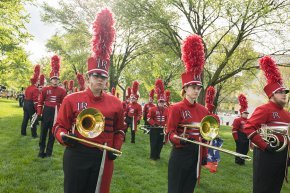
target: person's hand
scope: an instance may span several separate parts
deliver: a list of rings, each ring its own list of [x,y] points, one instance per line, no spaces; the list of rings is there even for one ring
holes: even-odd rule
[[[78,141],[68,137],[65,135],[61,135],[63,143],[68,146],[73,147],[78,143]],[[71,136],[76,137],[76,135],[72,133],[68,133],[67,135]]]
[[[117,158],[117,154],[116,156],[113,152],[109,151],[107,152],[108,156],[108,159],[113,160],[115,160]]]

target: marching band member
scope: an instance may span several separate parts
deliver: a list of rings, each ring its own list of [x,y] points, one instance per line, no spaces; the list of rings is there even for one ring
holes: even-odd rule
[[[26,130],[28,122],[28,121],[32,119],[32,115],[36,112],[36,110],[38,99],[39,92],[37,87],[38,85],[38,80],[40,72],[40,65],[36,65],[34,69],[34,74],[32,78],[30,79],[31,83],[31,85],[30,86],[26,88],[25,93],[24,100],[24,104],[23,108],[24,114],[21,129],[21,135],[26,136]],[[32,125],[34,126],[31,129],[31,134],[33,138],[37,138],[36,125]]]
[[[128,127],[130,127],[131,133],[131,143],[135,143],[135,134],[137,131],[137,126],[140,122],[142,115],[142,108],[141,106],[137,101],[139,97],[138,91],[139,89],[139,83],[136,81],[134,81],[132,87],[132,92],[130,98],[130,102],[127,108],[126,116],[126,120],[125,120]]]
[[[236,144],[236,152],[239,153],[246,155],[248,155],[247,154],[249,150],[249,140],[244,132],[243,133],[244,128],[244,124],[246,123],[249,112],[247,111],[248,105],[248,103],[246,97],[242,94],[240,94],[238,98],[240,106],[241,107],[240,110],[241,117],[237,118],[233,121],[232,130],[232,134]],[[235,159],[235,163],[239,165],[245,165],[245,160],[241,158],[236,156]]]
[[[147,116],[149,112],[150,109],[156,106],[155,105],[153,102],[154,102],[154,89],[152,89],[149,94],[149,98],[148,103],[145,104],[143,108],[143,115],[144,125],[146,126],[150,125],[149,124],[147,120]]]
[[[168,114],[168,110],[165,106],[166,100],[165,102],[164,87],[162,80],[158,79],[155,83],[155,89],[157,96],[157,106],[149,109],[148,118],[147,120],[151,127],[150,130],[150,159],[155,160],[156,160],[160,159],[160,155],[163,145],[163,141],[165,136],[163,131],[166,123]]]
[[[265,142],[259,133],[260,129],[264,129],[267,127],[277,128],[282,131],[283,128],[287,130],[290,122],[290,113],[283,109],[287,103],[286,96],[289,90],[284,87],[281,75],[277,66],[271,57],[265,56],[260,61],[260,68],[263,70],[267,80],[267,84],[264,88],[264,90],[269,99],[269,103],[257,107],[251,117],[247,121],[244,127],[244,131],[248,137],[257,147],[254,148],[253,157],[253,193],[280,193],[287,168],[288,150],[289,146],[288,141],[286,148],[279,152],[276,152],[277,148],[280,148],[284,141],[284,139],[281,134],[276,134],[280,142],[279,147],[271,146],[269,143]]]
[[[124,137],[124,120],[122,104],[120,100],[113,96],[104,92],[104,89],[108,81],[108,75],[110,62],[111,46],[114,40],[115,30],[113,26],[114,21],[111,13],[107,8],[99,12],[93,26],[94,30],[94,34],[92,42],[93,56],[88,59],[88,69],[86,77],[88,85],[87,89],[67,96],[64,100],[59,112],[56,124],[53,129],[53,132],[59,142],[66,146],[63,162],[64,178],[64,192],[69,193],[93,193],[97,192],[102,193],[106,193],[110,192],[110,186],[114,165],[112,161],[116,159],[116,155],[109,151],[105,153],[101,150],[84,143],[76,141],[63,135],[63,134],[74,135],[79,138],[84,138],[77,129],[73,129],[76,123],[76,118],[83,109],[90,108],[95,108],[99,110],[105,118],[105,125],[104,132],[93,138],[88,138],[85,140],[101,144],[105,144],[116,149],[120,150]],[[100,166],[104,164],[104,169]],[[102,155],[105,155],[104,160]]]
[[[202,87],[201,76],[204,64],[204,48],[200,36],[196,35],[190,35],[184,40],[182,48],[182,58],[186,68],[186,72],[181,75],[182,83],[182,92],[183,100],[170,106],[167,124],[167,131],[170,141],[173,145],[169,160],[168,169],[168,193],[191,193],[193,192],[200,173],[200,169],[202,160],[206,160],[206,157],[201,158],[202,153],[200,150],[200,146],[196,144],[188,143],[180,139],[175,138],[176,135],[192,140],[201,141],[202,139],[198,128],[189,128],[180,126],[180,124],[190,124],[199,123],[203,118],[209,114],[208,110],[203,106],[197,103],[197,100]]]
[[[38,120],[41,120],[41,129],[39,146],[40,148],[38,156],[42,158],[46,157],[50,157],[52,155],[54,142],[55,139],[51,132],[54,122],[55,112],[60,106],[64,97],[66,96],[66,90],[58,86],[59,80],[60,58],[55,54],[51,59],[51,64],[52,70],[50,74],[50,81],[51,85],[49,86],[43,87],[39,97],[37,109]],[[48,141],[46,146],[46,140],[48,134]]]

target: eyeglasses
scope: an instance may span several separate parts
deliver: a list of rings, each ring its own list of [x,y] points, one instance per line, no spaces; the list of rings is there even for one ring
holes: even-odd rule
[[[286,90],[278,90],[280,91],[276,91],[275,94],[287,94]]]

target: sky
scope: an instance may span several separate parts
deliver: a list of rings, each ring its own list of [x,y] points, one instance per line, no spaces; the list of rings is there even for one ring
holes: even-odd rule
[[[30,15],[30,22],[26,26],[30,34],[34,36],[32,40],[28,42],[28,43],[25,47],[26,51],[29,52],[30,56],[29,57],[32,62],[35,63],[40,59],[45,56],[51,56],[52,54],[47,51],[45,47],[46,42],[52,35],[56,33],[57,29],[57,25],[47,24],[41,21],[41,17],[40,17],[42,10],[41,8],[30,4],[31,5],[26,5],[25,7]],[[59,0],[48,0],[50,1],[46,1],[49,5],[56,6]],[[36,0],[36,4],[38,5],[42,4],[45,0]]]

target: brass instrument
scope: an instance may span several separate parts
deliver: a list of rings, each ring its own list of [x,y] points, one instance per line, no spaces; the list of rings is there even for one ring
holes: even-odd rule
[[[77,117],[76,122],[76,127],[78,131],[83,137],[88,138],[94,138],[98,136],[104,131],[105,123],[105,119],[103,115],[98,109],[93,108],[89,108],[81,111]],[[120,155],[123,153],[122,152],[116,149],[109,147],[109,146],[96,143],[83,139],[72,136],[65,134],[61,134],[67,137],[81,142],[86,143],[98,148],[107,150],[112,152],[116,154],[116,155]]]
[[[267,144],[269,144],[271,147],[276,148],[276,152],[279,152],[286,148],[290,139],[289,140],[290,124],[287,126],[268,126],[264,124],[263,124],[259,130],[257,132]],[[281,143],[277,135],[281,135],[282,136],[284,140],[282,145],[280,145]]]
[[[179,124],[179,126],[184,127],[184,135],[187,128],[195,128],[199,129],[200,133],[205,140],[210,141],[217,137],[219,132],[219,124],[217,120],[212,116],[205,116],[199,124]],[[242,154],[232,151],[217,147],[200,142],[187,139],[185,136],[181,137],[176,135],[174,137],[178,139],[192,143],[199,145],[226,153],[232,155],[239,157],[248,161],[251,160],[251,157],[246,155]]]

